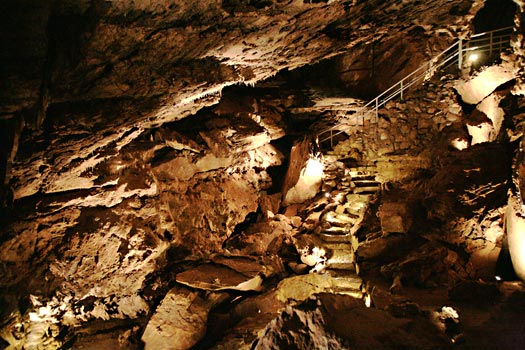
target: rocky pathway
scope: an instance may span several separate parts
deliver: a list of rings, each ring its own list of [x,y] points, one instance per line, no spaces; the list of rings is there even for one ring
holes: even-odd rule
[[[370,303],[370,298],[366,287],[359,275],[359,267],[356,261],[356,254],[359,244],[356,234],[361,226],[365,217],[365,213],[372,198],[380,191],[381,185],[376,179],[377,171],[375,167],[355,167],[347,168],[343,162],[338,160],[337,155],[327,155],[325,161],[326,166],[323,181],[323,193],[327,199],[326,204],[319,217],[319,223],[313,232],[322,248],[326,253],[326,260],[324,264],[324,272],[332,276],[334,293],[351,295],[357,298],[363,299],[366,303]]]

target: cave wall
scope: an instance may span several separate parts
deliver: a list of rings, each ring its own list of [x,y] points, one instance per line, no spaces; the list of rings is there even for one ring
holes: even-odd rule
[[[88,322],[120,320],[136,337],[161,300],[175,284],[173,274],[222,252],[250,214],[259,214],[260,206],[278,179],[271,179],[270,168],[281,166],[284,157],[274,144],[294,127],[294,121],[281,118],[284,112],[244,93],[222,96],[229,85],[253,85],[286,69],[291,70],[322,61],[340,77],[342,88],[353,89],[370,80],[370,70],[363,76],[352,71],[368,59],[373,42],[375,83],[351,94],[364,96],[384,88],[461,34],[469,33],[470,21],[483,1],[383,2],[338,1],[315,3],[300,1],[251,1],[245,4],[232,1],[93,2],[20,2],[1,5],[13,20],[4,22],[1,31],[10,49],[3,52],[0,97],[2,207],[0,241],[1,299],[8,332],[22,324],[13,343],[22,345],[30,339],[56,341],[60,325],[74,329]],[[446,149],[451,139],[466,136],[465,117],[448,82],[444,85],[431,81],[430,88],[403,103],[391,103],[381,110],[377,126],[370,120],[355,132],[364,143],[338,145],[334,152],[358,154],[364,159],[378,160],[384,181],[398,181],[432,165],[433,154],[417,153],[437,141]],[[300,225],[280,217],[254,233],[253,245],[240,253],[262,256],[269,251],[284,225],[288,234]],[[206,299],[206,308],[214,304],[212,294],[192,292],[190,300]],[[35,324],[28,321],[31,311],[40,318]],[[181,297],[189,294],[187,290],[174,292]],[[20,27],[13,19],[26,18]],[[394,60],[397,68],[384,67]]]
[[[55,176],[44,169],[65,168],[77,178],[85,169],[77,165],[71,165],[61,157],[49,156],[56,150],[71,149],[83,163],[98,163],[95,153],[113,153],[112,145],[123,145],[139,135],[142,130],[195,113],[201,106],[218,102],[219,93],[224,86],[243,82],[250,83],[266,78],[285,68],[292,69],[321,60],[360,44],[364,44],[388,33],[409,34],[412,27],[426,23],[429,33],[435,25],[443,27],[472,16],[479,4],[466,1],[441,6],[437,3],[417,4],[413,11],[406,11],[401,4],[334,2],[330,4],[306,4],[301,1],[267,3],[261,7],[223,4],[219,2],[183,3],[172,4],[168,1],[159,3],[139,2],[133,5],[120,2],[111,3],[95,1],[78,3],[41,1],[37,7],[27,2],[6,3],[4,13],[13,13],[13,18],[26,12],[27,25],[17,27],[12,21],[5,21],[6,32],[5,39],[12,48],[6,51],[6,69],[1,82],[8,84],[3,90],[2,118],[34,126],[35,133],[27,126],[23,143],[42,146],[31,149],[31,156],[20,152],[13,171],[8,180],[16,199],[31,195],[42,189],[45,193],[86,187],[86,179],[74,179],[85,184],[53,185]],[[69,138],[59,132],[50,137],[57,123],[76,135],[97,134],[81,138],[87,143],[76,142],[77,150],[71,147]],[[68,109],[67,115],[51,116],[58,109]],[[37,132],[46,119],[46,137]],[[6,155],[12,151],[7,149],[2,162],[13,163]],[[466,30],[452,24],[451,31]],[[127,136],[126,131],[134,127],[137,131]],[[53,148],[48,148],[49,138],[53,139]],[[396,23],[404,23],[401,32]],[[421,13],[434,13],[423,17]],[[22,88],[26,82],[32,86]]]

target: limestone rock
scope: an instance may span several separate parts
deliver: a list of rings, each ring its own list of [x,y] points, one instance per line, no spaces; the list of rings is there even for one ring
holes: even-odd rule
[[[482,70],[479,74],[467,81],[462,81],[457,84],[456,89],[461,96],[464,102],[471,104],[477,104],[494,91],[499,86],[515,78],[515,72],[504,67],[500,66],[492,66]]]
[[[202,264],[192,269],[187,270],[176,275],[177,282],[194,288],[214,291],[219,290],[261,291],[262,283],[262,279],[261,275],[265,268],[254,259],[239,257],[215,257],[212,263]]]
[[[269,195],[264,195],[260,197],[259,201],[259,205],[262,212],[267,218],[273,217],[273,215],[278,213],[279,211],[281,199],[281,195],[282,194],[278,193],[277,194]]]
[[[214,349],[223,350],[237,349],[242,350],[249,350],[270,321],[279,315],[280,312],[284,309],[286,304],[279,300],[276,296],[276,291],[272,290],[263,294],[257,295],[252,298],[240,301],[227,315],[232,321],[236,322],[235,327],[222,333],[222,338],[218,343],[213,346]],[[220,324],[215,324],[214,327],[221,329]]]
[[[404,102],[393,101],[374,117],[354,118],[351,113],[362,103],[347,94],[375,95],[460,36],[469,35],[473,18],[484,1],[270,1],[266,0],[52,1],[17,0],[1,2],[0,35],[5,43],[0,59],[0,315],[6,319],[20,308],[20,318],[1,325],[0,348],[60,348],[64,339],[80,339],[72,348],[142,348],[142,344],[125,342],[143,333],[147,349],[199,347],[199,340],[213,342],[223,334],[228,336],[202,348],[251,349],[267,323],[277,318],[285,303],[297,303],[317,292],[336,290],[329,276],[312,274],[284,280],[287,262],[300,262],[294,243],[296,233],[311,235],[325,209],[330,211],[339,192],[308,207],[297,205],[281,216],[274,197],[269,204],[260,198],[281,189],[281,165],[293,139],[345,118],[334,156],[348,157],[335,164],[375,161],[380,153],[397,163],[383,173],[385,180],[419,176],[421,168],[439,176],[428,181],[431,192],[421,191],[429,219],[448,220],[459,201],[467,216],[493,202],[494,193],[507,192],[502,183],[510,178],[505,171],[488,173],[496,189],[483,182],[448,181],[484,173],[485,168],[461,156],[451,161],[473,166],[447,169],[458,176],[441,178],[442,170],[429,167],[445,164],[446,151],[417,153],[431,145],[453,115],[459,120],[463,111],[450,92],[450,78],[428,80],[432,93],[411,91]],[[374,318],[337,300],[323,315],[324,301],[284,315],[285,320],[300,318],[318,323],[292,331],[304,346],[344,348],[389,345],[395,348],[417,348],[412,335],[430,340],[426,328],[379,317]],[[418,262],[427,281],[428,266],[424,258],[408,255],[415,245],[403,243],[380,249],[381,241],[360,256],[371,256],[370,264],[398,260],[407,276],[416,275]],[[319,175],[309,179],[307,157],[299,161],[284,194],[284,202],[310,201],[318,190]],[[322,329],[329,317],[344,317],[357,311],[350,319],[355,335],[333,335],[349,326]],[[325,190],[356,187],[342,170],[325,181]],[[217,324],[226,328],[204,340],[205,330]],[[265,287],[280,286],[263,297],[256,292],[265,278]],[[488,115],[495,110],[496,98],[478,108]],[[505,109],[523,109],[517,94]],[[386,331],[370,341],[369,330],[383,332],[376,324],[386,325]],[[200,291],[177,288],[165,293],[179,281]],[[493,153],[498,157],[514,148],[505,146]],[[377,232],[375,221],[359,230]],[[496,169],[509,169],[508,163],[493,162]],[[482,230],[482,238],[494,237],[494,231]],[[519,56],[506,61],[522,67]],[[317,149],[306,149],[305,154],[318,156]],[[144,333],[144,324],[150,312],[154,313]],[[447,348],[426,343],[419,348]],[[485,146],[475,156],[484,160]],[[313,339],[301,338],[306,328]],[[225,318],[210,318],[210,310]],[[36,294],[41,302],[28,304]],[[302,224],[299,217],[304,214],[309,223]],[[360,204],[348,209],[366,210]],[[151,311],[165,294],[156,311]]]
[[[299,302],[308,299],[311,295],[328,290],[332,285],[332,281],[330,276],[326,274],[307,274],[305,275],[295,276],[282,280],[277,287],[277,299],[283,302]]]
[[[177,287],[169,291],[164,298],[149,321],[142,336],[142,340],[145,344],[144,350],[184,350],[192,348],[197,342],[203,338],[206,332],[206,321],[208,313],[213,304],[212,300],[201,297],[198,292],[193,292],[186,289]]]
[[[258,198],[256,190],[249,182],[241,180],[240,176],[234,175],[223,179],[218,178],[208,182],[199,182],[189,191],[183,195],[175,193],[166,193],[163,199],[169,211],[169,218],[173,221],[175,217],[178,223],[173,228],[173,240],[182,248],[187,249],[195,255],[199,256],[219,252],[223,242],[234,230],[235,226],[243,221],[249,213],[257,210],[257,202]]]
[[[258,222],[253,224],[243,232],[234,235],[224,242],[224,247],[233,253],[257,256],[265,256],[278,255],[284,258],[288,257],[287,251],[289,251],[292,245],[292,236],[296,235],[297,229],[291,226],[291,220],[280,214],[274,216],[271,220]]]
[[[202,147],[193,140],[187,137],[168,127],[160,128],[154,133],[154,138],[164,142],[170,147],[178,151],[183,150],[188,150],[193,152],[198,153],[202,151]]]
[[[385,311],[366,307],[362,301],[346,296],[322,293],[294,307],[289,306],[275,319],[269,324],[255,344],[254,349],[292,348],[301,350],[325,348],[334,348],[341,349],[348,348],[389,350],[407,346],[412,349],[452,349],[450,342],[446,335],[434,327],[429,319],[419,314],[409,315],[405,318],[395,318]],[[367,327],[371,324],[380,325],[380,327]]]
[[[385,202],[383,201],[380,206],[378,215],[379,215],[381,222],[381,226],[383,233],[387,234],[390,233],[406,233],[410,230],[412,223],[412,216],[411,209],[408,203],[404,202]]]
[[[511,195],[508,202],[507,209],[505,214],[506,218],[506,228],[508,240],[508,244],[513,267],[517,275],[520,279],[525,280],[525,260],[524,256],[525,248],[525,232],[523,228],[525,227],[525,220],[522,215],[522,207],[515,196]]]
[[[317,158],[311,151],[311,141],[306,138],[293,146],[290,157],[290,163],[283,186],[283,205],[298,203],[302,203],[309,199],[313,199],[320,189],[323,171],[323,165],[322,160]]]
[[[431,286],[448,281],[447,266],[445,266],[444,261],[448,254],[448,250],[436,243],[430,242],[411,252],[408,256],[397,261],[381,267],[381,273],[386,277],[394,280],[393,287],[398,291],[402,285]]]

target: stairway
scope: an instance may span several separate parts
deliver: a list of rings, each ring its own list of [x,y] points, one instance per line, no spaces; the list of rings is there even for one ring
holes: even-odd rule
[[[319,237],[322,244],[321,248],[328,252],[325,272],[332,277],[334,293],[351,295],[358,298],[366,299],[367,292],[363,282],[359,275],[359,268],[356,261],[356,254],[358,246],[358,241],[356,234],[363,222],[370,200],[380,191],[381,185],[376,179],[377,169],[373,166],[357,166],[349,168],[342,162],[337,160],[337,156],[333,155],[325,157],[326,166],[323,181],[323,189],[330,202],[324,209],[320,216],[319,223],[314,233]]]
[[[359,128],[367,123],[375,125],[375,137],[377,137],[377,126],[379,119],[379,109],[392,100],[399,97],[401,101],[409,89],[426,81],[438,71],[445,70],[455,66],[458,71],[462,70],[472,54],[481,55],[488,59],[498,56],[510,46],[512,27],[507,27],[473,35],[469,40],[460,39],[412,72],[357,110],[341,116],[335,125],[317,131],[317,136],[321,146],[328,144],[332,149],[337,142],[337,137],[352,129]]]
[[[366,164],[365,139],[378,138],[379,110],[388,102],[398,97],[402,98],[410,88],[427,80],[439,70],[444,70],[455,65],[460,72],[464,68],[463,64],[472,53],[487,52],[489,57],[500,53],[509,47],[511,27],[473,35],[469,41],[459,40],[359,109],[348,108],[343,112],[335,110],[338,119],[334,125],[322,129],[316,133],[321,149],[328,144],[331,150],[325,153],[325,168],[323,178],[323,191],[327,197],[314,232],[321,246],[315,248],[326,253],[325,272],[331,276],[333,293],[350,295],[364,300],[368,307],[371,303],[370,292],[359,276],[359,267],[356,260],[356,254],[359,244],[357,234],[363,223],[367,209],[372,199],[381,189],[381,184],[377,179],[377,170],[374,164]],[[334,147],[345,134],[349,135],[352,130],[359,130],[354,135],[352,141],[353,145],[344,150],[344,144],[336,151]],[[350,148],[359,144],[363,146],[361,151]],[[320,207],[316,203],[309,211],[317,211]],[[347,167],[344,161],[351,160],[355,163]]]

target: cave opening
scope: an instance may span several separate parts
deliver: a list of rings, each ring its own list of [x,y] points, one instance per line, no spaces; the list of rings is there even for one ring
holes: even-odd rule
[[[512,27],[514,24],[514,18],[518,9],[518,5],[512,0],[488,0],[484,2],[483,6],[476,14],[473,20],[474,33],[481,33],[505,27]]]

